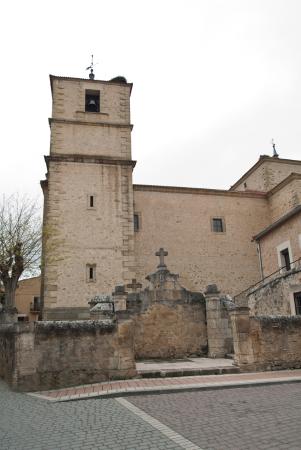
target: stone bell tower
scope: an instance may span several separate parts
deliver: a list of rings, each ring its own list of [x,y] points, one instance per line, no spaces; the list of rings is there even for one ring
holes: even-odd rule
[[[52,116],[49,120],[51,132],[50,155],[45,157],[48,172],[46,180],[41,182],[44,194],[44,227],[42,289],[43,317],[47,319],[74,318],[84,318],[88,301],[96,294],[110,292],[115,285],[128,283],[135,276],[132,173],[135,163],[131,158],[131,145],[130,98],[132,86],[121,76],[108,81],[51,76],[50,79],[53,103],[52,108]]]

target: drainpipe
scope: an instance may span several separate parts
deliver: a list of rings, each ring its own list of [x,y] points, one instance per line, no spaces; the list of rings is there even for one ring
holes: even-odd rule
[[[261,250],[260,241],[257,241],[257,249],[259,257],[260,269],[261,277],[262,281],[264,278],[263,265],[262,261],[262,257]]]

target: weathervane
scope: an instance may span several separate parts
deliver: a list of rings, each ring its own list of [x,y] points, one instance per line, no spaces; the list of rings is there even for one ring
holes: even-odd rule
[[[272,139],[271,142],[273,149],[273,157],[274,157],[278,158],[279,156],[279,155],[276,150],[276,145],[274,141],[274,139]]]
[[[94,73],[93,72],[94,65],[93,58],[93,53],[91,56],[91,62],[90,66],[89,66],[85,69],[88,70],[90,69],[89,78],[89,79],[93,80],[95,77]]]

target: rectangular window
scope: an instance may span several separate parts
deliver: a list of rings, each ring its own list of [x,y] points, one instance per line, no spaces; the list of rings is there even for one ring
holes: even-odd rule
[[[87,264],[86,269],[86,281],[89,282],[95,282],[96,280],[96,264]]]
[[[225,228],[224,221],[222,218],[212,218],[212,223],[211,221],[212,227],[212,231],[215,232],[219,233],[221,232],[225,232]]]
[[[140,221],[139,214],[134,214],[134,231],[137,232],[139,231],[140,225]]]
[[[98,91],[90,90],[86,90],[85,95],[85,111],[88,112],[99,112],[100,110],[100,92]]]
[[[296,292],[298,293],[294,293],[294,297],[295,307],[296,315],[301,315],[301,292]]]
[[[94,194],[92,194],[87,195],[87,208],[90,209],[95,209],[96,201],[96,196]]]
[[[289,252],[288,248],[284,249],[280,252],[281,263],[281,267],[282,267],[287,271],[289,271],[291,269],[291,265]]]

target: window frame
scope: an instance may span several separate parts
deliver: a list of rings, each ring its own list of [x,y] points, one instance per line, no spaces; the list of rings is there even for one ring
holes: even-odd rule
[[[301,291],[297,291],[299,292],[295,292],[293,293],[294,303],[295,311],[295,315],[301,315],[301,295]],[[296,300],[299,300],[300,302],[300,304],[297,306]]]
[[[91,210],[95,210],[96,208],[96,195],[93,193],[89,193],[91,194],[87,194],[87,209]],[[91,206],[91,196],[93,199],[93,206]]]
[[[100,113],[100,90],[96,90],[86,89],[85,92],[85,96],[84,109],[85,113],[90,113],[95,114]],[[94,97],[96,100],[96,111],[91,111],[87,109],[89,98],[87,97]]]
[[[225,218],[222,216],[212,216],[210,219],[211,227],[211,231],[216,234],[224,234],[226,233],[226,229]],[[221,231],[217,230],[214,229],[214,221],[217,221],[215,220],[219,220],[222,228]]]
[[[86,282],[89,283],[95,283],[96,281],[96,264],[86,264]],[[92,279],[91,276],[91,269],[92,271]]]

